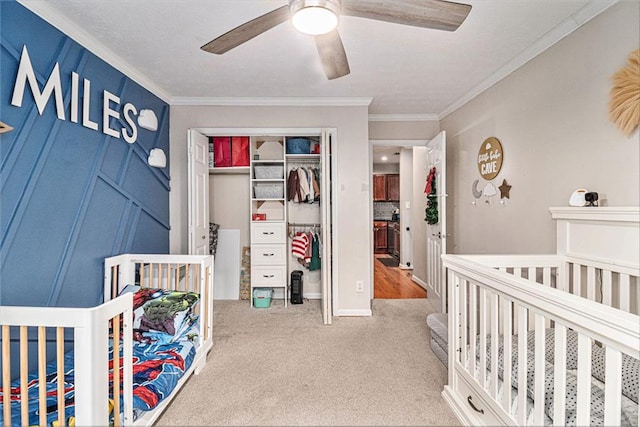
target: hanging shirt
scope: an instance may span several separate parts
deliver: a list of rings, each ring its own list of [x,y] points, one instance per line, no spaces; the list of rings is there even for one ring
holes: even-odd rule
[[[300,197],[293,201],[301,203],[306,201],[309,194],[309,187],[307,174],[304,168],[298,168],[299,186],[299,193],[296,194]]]
[[[292,256],[296,258],[300,259],[304,261],[306,257],[308,246],[309,248],[309,239],[306,233],[298,233],[293,237],[292,246]]]
[[[319,239],[318,235],[314,233],[312,243],[312,253],[308,269],[311,271],[318,270],[321,268],[320,251]]]

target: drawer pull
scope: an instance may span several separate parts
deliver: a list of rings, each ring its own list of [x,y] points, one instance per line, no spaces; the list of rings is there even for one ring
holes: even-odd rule
[[[476,407],[472,401],[472,397],[470,394],[467,399],[470,406],[477,412],[484,414],[484,410],[483,409],[479,409]]]
[[[263,256],[268,257],[274,256],[276,254],[272,253],[263,253]]]
[[[263,235],[272,235],[275,233],[273,232],[262,232]]]
[[[263,278],[272,278],[275,276],[273,275],[263,275]]]

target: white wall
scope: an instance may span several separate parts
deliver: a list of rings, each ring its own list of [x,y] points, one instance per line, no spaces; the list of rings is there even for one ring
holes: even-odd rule
[[[408,140],[415,139],[421,140],[430,139],[439,133],[440,125],[437,120],[408,120],[402,121],[395,120],[391,121],[369,121],[369,131],[370,139],[375,140],[400,140],[404,139]]]
[[[373,173],[376,174],[396,174],[400,172],[400,164],[398,163],[374,163],[373,166]]]
[[[413,266],[413,241],[412,237],[413,233],[412,220],[413,198],[413,192],[414,188],[413,181],[413,152],[411,148],[402,148],[400,151],[400,263],[405,266],[409,263]]]
[[[339,244],[337,274],[334,278],[338,315],[370,315],[372,257],[365,253],[371,245],[370,180],[370,163],[366,161],[355,161],[355,159],[369,159],[368,106],[340,107],[248,107],[186,106],[174,105],[171,109],[170,135],[171,139],[171,188],[170,199],[171,221],[170,243],[172,253],[186,253],[188,249],[188,220],[186,138],[188,128],[292,128],[296,127],[315,128],[337,128],[337,142],[334,149],[337,156],[338,165],[333,178],[337,180],[337,200],[338,216],[334,221],[334,235]],[[358,279],[364,282],[364,292],[354,292]],[[248,204],[248,200],[235,199],[236,203]]]
[[[570,195],[576,188],[586,188],[606,196],[609,206],[639,205],[639,132],[627,139],[608,119],[608,105],[612,74],[625,65],[628,54],[638,48],[640,5],[637,1],[621,1],[444,119],[441,123],[448,136],[448,217],[454,253],[545,253],[555,251],[555,227],[548,212],[550,206],[566,206]],[[502,142],[504,153],[503,169],[494,181],[497,187],[505,177],[512,188],[507,207],[500,207],[495,196],[491,206],[472,206],[471,184],[476,179],[481,179],[476,166],[476,157],[482,141],[493,135]]]
[[[427,176],[427,151],[426,147],[415,147],[412,149],[413,171],[413,191],[412,214],[411,220],[413,236],[413,277],[426,285],[427,279],[427,255],[426,251],[427,245],[427,226],[425,220],[426,198],[423,192]]]
[[[214,174],[210,175],[209,180],[210,196],[209,200],[210,214],[210,222],[219,223],[222,229],[236,229],[240,230],[240,246],[250,246],[250,233],[249,229],[250,221],[250,205],[249,201],[250,195],[249,173],[245,174]],[[238,203],[239,200],[245,200],[247,203]]]

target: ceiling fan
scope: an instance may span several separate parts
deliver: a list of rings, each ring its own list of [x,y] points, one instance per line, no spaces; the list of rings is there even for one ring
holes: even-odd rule
[[[291,18],[293,25],[300,31],[314,36],[317,48],[326,75],[329,80],[345,76],[351,72],[342,41],[336,28],[340,15],[353,16],[413,26],[449,31],[455,31],[464,21],[471,9],[471,5],[438,0],[289,0],[289,5],[283,6],[245,23],[214,39],[200,48],[205,51],[217,54],[222,54],[242,44]]]

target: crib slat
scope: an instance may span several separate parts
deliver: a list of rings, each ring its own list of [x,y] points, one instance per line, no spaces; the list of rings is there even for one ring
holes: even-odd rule
[[[201,297],[203,301],[208,301],[209,277],[211,267],[207,266],[205,270],[206,271],[205,278],[205,286],[201,293],[203,297]],[[205,322],[201,322],[203,329],[204,327],[204,332],[205,340],[209,339],[209,329],[207,326],[209,320],[205,320]],[[209,308],[209,304],[205,302],[204,307],[204,319],[209,319],[209,314],[208,312]]]
[[[543,284],[547,286],[551,286],[552,285],[551,280],[551,267],[544,267],[543,270]]]
[[[114,395],[113,404],[114,405],[113,412],[113,421],[115,427],[120,426],[120,399],[119,399],[121,387],[120,368],[120,315],[113,318],[113,397]]]
[[[11,390],[10,385],[11,381],[10,366],[10,325],[2,325],[2,350],[3,370],[2,374],[3,382],[3,397],[4,401],[11,401]],[[3,407],[3,417],[5,426],[11,426],[11,405],[4,404]]]
[[[621,425],[621,392],[622,356],[621,352],[615,350],[607,346],[605,353],[605,358],[606,362],[605,367],[605,397],[604,420],[604,425]]]
[[[525,425],[527,418],[527,341],[527,328],[528,311],[525,307],[519,306],[517,308],[518,320],[518,394],[518,410],[517,419],[519,425]]]
[[[140,264],[139,270],[140,280],[140,287],[143,288],[145,287],[145,283],[144,285],[145,279],[145,272],[144,274],[145,269],[145,265],[142,261]]]
[[[463,366],[466,366],[466,369],[469,370],[469,364],[473,364],[475,362],[467,358],[467,346],[468,342],[467,331],[467,306],[462,304],[459,307],[460,338],[461,342],[460,347],[460,355]],[[469,280],[460,280],[459,295],[460,301],[467,302],[467,291],[469,284]]]
[[[38,326],[38,382],[39,396],[38,400],[39,404],[39,425],[46,425],[47,406],[46,399],[46,328],[42,326]]]
[[[490,392],[493,398],[497,400],[498,398],[498,361],[499,357],[498,353],[499,343],[498,325],[499,325],[498,317],[499,313],[498,306],[498,295],[492,292],[490,296],[490,303],[491,309],[490,313],[491,317],[490,319],[491,337],[491,369]]]
[[[65,415],[64,376],[65,372],[64,367],[64,327],[56,327],[56,333],[57,379],[57,396],[58,418],[58,423],[59,427],[64,427],[66,422]]]
[[[476,361],[477,350],[476,346],[477,326],[477,287],[474,283],[470,283],[469,288],[469,361],[469,371],[473,378],[476,378],[477,369],[476,371],[477,364]]]
[[[554,330],[554,345],[555,349],[554,356],[554,397],[554,404],[553,423],[557,426],[565,426],[565,418],[566,402],[564,398],[557,398],[557,396],[566,396],[566,351],[562,350],[566,348],[566,327],[556,322]]]
[[[517,278],[522,278],[522,268],[518,267],[514,267],[513,271],[513,275]]]
[[[486,389],[486,376],[487,368],[486,364],[487,350],[486,346],[487,328],[486,324],[488,315],[487,310],[487,297],[485,288],[481,287],[480,290],[480,321],[479,327],[480,345],[479,376],[480,384],[483,389]]]
[[[530,280],[536,282],[537,280],[536,268],[534,267],[530,267],[526,270],[528,270],[528,280]]]
[[[595,301],[596,285],[596,269],[591,266],[587,266],[587,298],[591,301]]]
[[[190,271],[191,269],[189,265],[185,265],[185,271],[186,269],[185,278],[185,284],[184,282],[185,287],[184,291],[189,291],[189,281]]]
[[[626,312],[630,312],[630,303],[631,299],[630,288],[630,276],[627,274],[622,274],[622,272],[619,276],[619,287],[620,293],[619,295],[620,309]]]
[[[612,306],[613,297],[612,296],[612,272],[609,270],[602,270],[602,278],[603,284],[602,282],[603,304],[608,306]]]
[[[577,381],[577,391],[576,400],[577,402],[576,425],[590,425],[590,405],[591,383],[591,340],[588,336],[578,333],[578,344]]]
[[[579,264],[575,263],[573,265],[572,292],[572,293],[576,295],[581,295],[581,267]]]
[[[502,405],[505,411],[510,413],[511,393],[510,394],[512,379],[512,337],[511,333],[512,329],[512,306],[511,302],[505,298],[501,298],[501,302],[503,307],[503,364],[503,396]]]
[[[28,377],[28,343],[27,326],[20,326],[20,387],[21,415],[22,425],[28,425],[29,416],[28,415],[29,410],[28,406],[29,402]]]
[[[535,355],[534,361],[535,367],[534,405],[534,424],[543,426],[544,422],[545,398],[544,400],[545,388],[545,320],[543,316],[537,313],[534,315]]]

